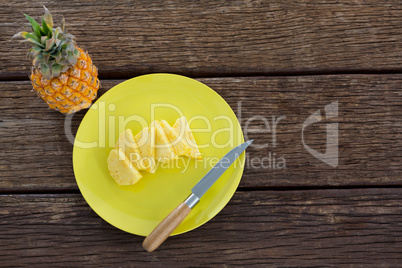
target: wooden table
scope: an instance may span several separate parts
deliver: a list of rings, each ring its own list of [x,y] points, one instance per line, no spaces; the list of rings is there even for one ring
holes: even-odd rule
[[[141,266],[145,267],[208,266],[244,266],[248,265],[288,267],[313,266],[393,267],[402,266],[402,16],[401,1],[276,1],[122,1],[45,1],[1,0],[0,5],[0,231],[0,266]],[[217,91],[233,107],[244,128],[248,121],[248,137],[255,139],[256,144],[270,143],[268,148],[250,148],[248,158],[264,158],[270,154],[286,160],[286,168],[246,167],[240,186],[228,205],[208,223],[189,233],[171,238],[152,254],[145,252],[141,246],[143,238],[120,231],[101,219],[85,202],[75,182],[72,165],[72,145],[64,134],[64,115],[52,111],[32,92],[29,80],[30,64],[25,56],[27,48],[9,39],[13,34],[28,27],[22,11],[38,18],[43,12],[41,4],[45,4],[54,15],[56,23],[64,16],[79,44],[91,53],[94,62],[99,68],[102,85],[100,95],[122,81],[142,74],[160,72],[176,73],[195,78]],[[318,109],[324,119],[304,129],[304,144],[321,153],[325,153],[327,125],[338,123],[338,166],[330,166],[308,152],[302,141],[302,125]],[[325,106],[338,101],[338,116],[325,120]],[[74,115],[73,125],[76,130],[86,111]],[[269,132],[262,120],[249,121],[252,116],[268,118]],[[274,133],[270,119],[282,117]],[[275,137],[276,147],[271,146]]]

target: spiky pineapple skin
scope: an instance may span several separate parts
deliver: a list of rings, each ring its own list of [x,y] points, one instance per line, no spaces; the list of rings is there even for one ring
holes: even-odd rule
[[[33,87],[37,94],[47,103],[50,108],[65,114],[70,114],[89,107],[94,99],[96,98],[100,83],[98,77],[98,70],[92,62],[91,58],[88,53],[84,52],[79,46],[75,47],[80,51],[80,55],[75,66],[60,75],[49,80],[45,79],[39,70],[38,70],[33,67],[30,77]]]

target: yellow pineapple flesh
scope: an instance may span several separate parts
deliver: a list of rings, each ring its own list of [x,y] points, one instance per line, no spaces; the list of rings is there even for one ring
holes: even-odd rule
[[[160,161],[161,162],[166,162],[177,157],[168,138],[166,134],[159,121],[155,120],[151,125],[155,128],[155,144],[156,148],[155,155],[156,160]]]
[[[120,148],[125,154],[130,161],[135,167],[138,170],[143,170],[147,169],[143,162],[140,151],[137,144],[134,139],[134,137],[131,130],[130,129],[126,129],[123,133],[121,133],[118,140],[116,144],[116,148]]]
[[[118,148],[114,148],[110,153],[107,160],[108,169],[110,174],[118,185],[132,185],[139,181],[142,177],[142,176],[125,155],[124,151]]]
[[[193,158],[197,159],[201,159],[202,157],[192,132],[185,116],[182,117],[177,119],[173,127],[178,134],[178,138],[184,142],[190,149],[190,150],[183,155]]]
[[[146,171],[151,172],[149,173],[154,173],[156,168],[155,157],[155,129],[152,125],[149,127],[145,128],[134,137],[134,139],[137,144],[143,159],[143,162],[146,167]]]
[[[155,173],[156,167],[156,161],[165,162],[176,158],[180,155],[187,156],[192,158],[201,159],[201,155],[195,140],[193,134],[185,117],[180,117],[172,127],[167,121],[163,120],[160,122],[156,120],[134,136],[130,128],[121,133],[115,145],[115,148],[111,151],[107,160],[108,168],[110,174],[119,185],[131,185],[137,182],[142,177],[138,170],[145,170],[151,173]]]
[[[179,134],[176,129],[175,129],[166,121],[161,119],[160,123],[175,152],[177,156],[185,155],[191,150],[182,139],[179,139]]]

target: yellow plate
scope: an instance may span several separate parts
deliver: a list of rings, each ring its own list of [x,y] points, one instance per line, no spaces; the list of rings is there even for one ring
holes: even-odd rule
[[[191,193],[191,189],[207,172],[212,166],[232,148],[244,142],[242,131],[236,116],[225,100],[209,87],[193,79],[173,74],[150,74],[128,80],[112,88],[96,101],[84,117],[77,132],[73,153],[73,161],[75,177],[80,190],[86,201],[97,214],[111,224],[120,229],[133,234],[145,236],[172,210]],[[176,161],[169,162],[170,166],[160,164],[154,175],[141,170],[143,177],[137,184],[130,186],[118,186],[108,172],[106,161],[109,152],[113,148],[118,136],[125,128],[124,123],[136,134],[153,120],[167,120],[171,125],[182,115],[186,116],[197,142],[204,157],[202,161],[181,157]],[[173,235],[184,233],[200,226],[215,216],[228,202],[233,195],[240,181],[244,167],[245,157],[244,152],[239,158],[221,177],[202,198],[200,202],[178,228],[174,231]]]

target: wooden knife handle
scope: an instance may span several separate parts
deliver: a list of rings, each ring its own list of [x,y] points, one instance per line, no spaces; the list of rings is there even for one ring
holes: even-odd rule
[[[168,216],[161,221],[158,225],[145,239],[142,244],[143,248],[149,252],[151,252],[158,248],[169,236],[180,224],[188,215],[191,211],[191,208],[186,204],[183,201],[179,206],[174,209]]]

